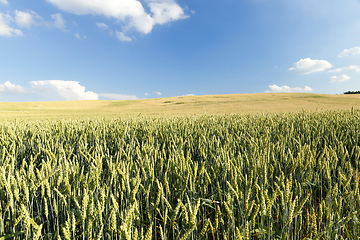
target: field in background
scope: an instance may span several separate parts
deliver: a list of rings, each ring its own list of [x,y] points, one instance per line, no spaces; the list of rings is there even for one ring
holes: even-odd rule
[[[0,121],[28,120],[32,121],[37,120],[52,119],[84,119],[96,117],[101,118],[127,117],[148,116],[154,117],[157,116],[165,117],[176,116],[184,116],[219,115],[234,113],[259,113],[264,112],[268,113],[297,112],[304,110],[309,111],[340,110],[353,109],[360,109],[360,95],[332,95],[318,94],[296,93],[260,93],[258,94],[242,94],[220,95],[195,96],[164,98],[139,100],[125,101],[102,100],[96,101],[72,101],[50,102],[3,103],[0,103]]]

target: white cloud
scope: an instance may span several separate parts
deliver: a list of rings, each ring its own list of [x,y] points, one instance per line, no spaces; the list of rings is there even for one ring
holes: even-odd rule
[[[29,83],[31,87],[29,88],[25,88],[19,85],[12,84],[11,82],[7,81],[3,84],[0,84],[0,93],[6,93],[25,94],[29,95],[30,94],[36,95],[44,97],[49,100],[59,100],[57,101],[66,100],[98,100],[98,95],[91,91],[85,91],[85,87],[80,85],[78,82],[74,81],[52,80],[47,80],[45,81],[33,81]]]
[[[346,81],[352,78],[350,78],[350,77],[345,74],[342,74],[340,77],[336,76],[331,77],[330,80],[332,82],[341,82]]]
[[[360,47],[353,47],[353,48],[342,50],[344,51],[337,56],[339,57],[346,57],[350,55],[356,55],[360,54]]]
[[[8,4],[7,0],[0,0],[0,3],[6,4],[7,5]]]
[[[161,25],[175,20],[182,19],[187,17],[189,17],[184,15],[184,12],[182,8],[173,1],[167,0],[168,1],[150,0],[148,6],[150,7],[150,11],[153,12],[152,17],[157,24],[161,24]]]
[[[34,20],[37,19],[42,20],[42,18],[34,12],[31,10],[26,11],[24,12],[16,10],[17,11],[14,11],[15,16],[15,20],[17,24],[20,28],[29,28],[33,25],[38,25],[38,23]]]
[[[108,30],[110,35],[112,36],[114,35],[114,31],[111,29],[110,28],[107,24],[98,22],[96,22],[96,25],[100,28],[104,30]],[[123,40],[124,42],[126,38],[127,38],[124,33],[123,33],[119,34],[119,36],[117,35],[118,39],[121,40],[120,38],[123,38],[122,42]],[[120,32],[116,31],[116,34],[118,34]],[[129,41],[133,40],[131,39],[131,37]]]
[[[80,85],[79,82],[74,81],[54,80],[48,80],[44,81],[30,81],[31,88],[31,92],[47,98],[51,100],[98,100],[98,95],[91,91],[85,91],[85,87]]]
[[[137,100],[138,98],[134,95],[115,94],[109,93],[101,93],[99,94],[98,95],[98,96],[103,97],[110,99],[119,100]]]
[[[161,96],[159,95],[163,95],[159,92],[155,92],[155,94]]]
[[[145,2],[150,10],[151,14],[146,12],[142,4],[139,0],[48,0],[46,1],[55,5],[55,6],[64,11],[79,15],[101,15],[109,18],[113,18],[117,20],[117,22],[122,23],[122,36],[117,38],[121,40],[128,39],[125,35],[128,30],[135,30],[144,34],[150,33],[155,24],[164,24],[173,21],[186,18],[187,17],[181,7],[173,0],[147,0]]]
[[[49,28],[50,27],[54,27],[64,31],[68,30],[66,28],[66,21],[63,19],[61,14],[59,13],[56,14],[52,14],[51,17],[54,21],[52,23],[48,23]]]
[[[178,97],[180,97],[193,96],[195,96],[195,94],[187,94],[183,95]]]
[[[56,28],[64,31],[68,31],[66,25],[66,21],[62,16],[60,13],[56,13],[51,15],[51,19],[54,21],[48,21],[41,23],[44,25],[48,27],[49,28]]]
[[[19,85],[12,84],[11,82],[7,81],[3,84],[0,84],[0,93],[26,93],[27,91],[27,90]]]
[[[119,40],[123,42],[128,41],[132,41],[132,38],[128,37],[122,32],[120,32],[116,31],[116,35]]]
[[[296,67],[289,68],[289,71],[294,71],[301,74],[308,74],[310,73],[322,71],[332,67],[332,64],[325,60],[313,60],[309,58],[299,60],[296,64],[295,62],[294,65]]]
[[[96,24],[99,28],[103,29],[107,29],[110,27],[104,23],[102,23],[96,22]]]
[[[280,87],[281,86],[273,85],[269,85],[270,90],[265,91],[268,93],[284,93],[299,92],[301,93],[306,92],[310,92],[314,90],[310,87],[306,86],[304,88],[298,87],[291,88],[285,85]]]
[[[78,39],[82,39],[82,38],[86,39],[88,37],[84,36],[82,36],[78,33],[75,33],[74,36]]]
[[[23,34],[21,30],[11,28],[9,25],[11,20],[12,20],[9,14],[6,14],[0,13],[0,36],[9,36],[7,37],[16,36],[23,36]]]
[[[24,28],[29,28],[34,25],[38,26],[41,25],[46,26],[50,28],[57,28],[64,31],[67,31],[66,27],[66,23],[65,19],[63,19],[61,14],[60,13],[52,14],[50,18],[54,21],[44,21],[44,19],[35,12],[31,10],[28,10],[24,12],[16,10],[14,11],[15,17],[15,21],[19,27]]]
[[[333,70],[327,71],[330,73],[340,72],[346,70],[354,70],[356,72],[360,72],[360,67],[356,65],[349,65],[351,66],[340,68],[338,68]]]
[[[22,11],[20,11],[16,10],[15,12],[14,10],[15,20],[17,24],[20,28],[29,28],[34,25],[41,25],[46,26],[50,28],[57,28],[64,31],[67,31],[66,25],[66,21],[63,19],[61,14],[60,13],[52,14],[50,18],[54,21],[44,21],[44,19],[32,10]]]

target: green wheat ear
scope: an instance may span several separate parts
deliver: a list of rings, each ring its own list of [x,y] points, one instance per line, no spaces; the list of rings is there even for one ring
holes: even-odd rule
[[[14,233],[10,234],[0,237],[0,240],[10,239],[15,237],[20,236],[26,233],[24,232],[26,231],[21,231]]]

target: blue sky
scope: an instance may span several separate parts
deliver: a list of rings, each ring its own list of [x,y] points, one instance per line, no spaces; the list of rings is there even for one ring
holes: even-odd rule
[[[193,95],[271,92],[305,92],[339,94],[349,90],[360,90],[360,0],[352,0],[202,0],[0,0],[0,101],[35,101],[101,99],[136,99]]]

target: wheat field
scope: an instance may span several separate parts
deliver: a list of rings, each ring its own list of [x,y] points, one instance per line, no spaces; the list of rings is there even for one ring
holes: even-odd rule
[[[124,119],[53,120],[31,122],[25,121],[0,123],[0,239],[127,239],[353,239],[358,239],[360,228],[359,160],[360,156],[360,111],[353,109],[342,111],[329,111],[281,113],[211,115],[180,117],[136,117]]]

